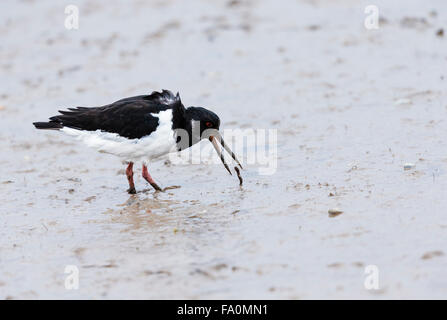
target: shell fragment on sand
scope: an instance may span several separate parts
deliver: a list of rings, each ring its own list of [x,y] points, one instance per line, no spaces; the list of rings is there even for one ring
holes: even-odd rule
[[[394,102],[394,103],[396,106],[403,105],[408,105],[412,104],[412,101],[410,99],[402,98],[403,99],[399,99]]]
[[[332,208],[334,209],[329,209],[328,212],[330,218],[335,217],[343,213],[343,211],[337,208]]]

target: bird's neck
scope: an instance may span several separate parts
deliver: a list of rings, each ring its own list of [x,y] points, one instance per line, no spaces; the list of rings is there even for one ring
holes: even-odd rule
[[[172,127],[174,131],[174,138],[177,144],[177,150],[180,151],[190,147],[196,143],[200,141],[200,129],[199,122],[192,119],[190,114],[188,114],[188,109],[184,109],[173,108],[173,115],[172,119],[173,125]]]

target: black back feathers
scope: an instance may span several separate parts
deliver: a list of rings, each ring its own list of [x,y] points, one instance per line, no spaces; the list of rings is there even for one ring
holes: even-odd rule
[[[140,138],[149,135],[156,130],[159,124],[158,117],[151,115],[170,109],[173,111],[173,129],[182,128],[185,124],[185,109],[182,104],[178,92],[176,96],[168,90],[164,90],[161,92],[154,92],[149,95],[142,95],[122,99],[105,106],[88,108],[84,107],[70,108],[66,111],[61,110],[59,115],[50,118],[50,122],[38,122],[34,123],[35,127],[39,129],[59,129],[65,127],[75,128],[80,130],[93,131],[99,130],[107,132],[116,133],[124,137],[131,139]]]

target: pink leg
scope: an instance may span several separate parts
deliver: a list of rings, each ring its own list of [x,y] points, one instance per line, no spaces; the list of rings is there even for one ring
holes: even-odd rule
[[[131,194],[135,194],[136,192],[133,177],[133,162],[130,162],[126,170],[126,175],[128,180],[129,186],[128,193]]]
[[[158,186],[149,173],[147,168],[145,164],[143,164],[142,169],[142,175],[145,180],[151,184],[154,189],[158,191],[162,191],[162,189]]]

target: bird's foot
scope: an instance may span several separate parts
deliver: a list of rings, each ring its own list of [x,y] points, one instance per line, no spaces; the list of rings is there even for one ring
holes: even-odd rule
[[[154,189],[158,192],[161,191],[165,191],[159,187],[155,182],[152,182],[150,183]]]
[[[136,194],[136,192],[135,188],[130,188],[126,191],[130,194]]]

